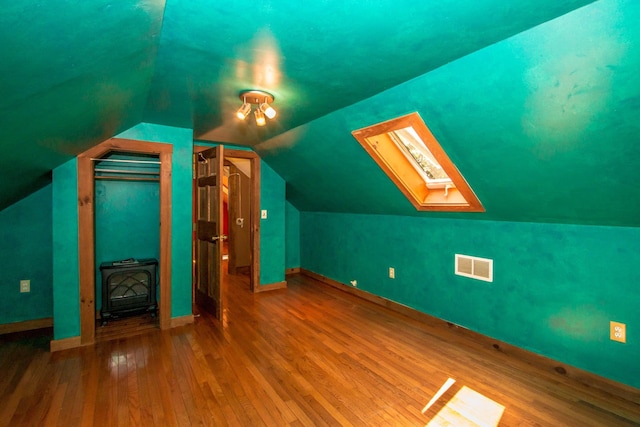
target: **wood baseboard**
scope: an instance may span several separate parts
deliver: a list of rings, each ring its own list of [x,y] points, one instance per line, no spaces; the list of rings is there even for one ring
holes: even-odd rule
[[[458,342],[474,350],[492,354],[503,363],[511,365],[519,365],[526,364],[534,367],[540,374],[550,378],[566,378],[578,385],[585,388],[615,395],[640,405],[640,397],[639,390],[633,387],[563,363],[513,345],[492,338],[401,304],[334,280],[308,270],[301,269],[301,273],[320,282],[406,316],[418,322],[431,333],[438,336],[455,335]]]
[[[53,326],[53,318],[49,317],[50,318],[44,318],[11,323],[5,324],[0,324],[0,335],[39,329],[47,328]]]
[[[287,287],[287,282],[285,281],[281,281],[283,282],[278,282],[270,284],[262,285],[257,286],[254,290],[254,294],[255,293],[270,291],[281,289],[283,289]]]
[[[190,324],[194,322],[194,318],[193,314],[189,315],[179,317],[171,318],[171,328],[174,328]]]
[[[285,271],[285,275],[295,274],[300,273],[301,270],[300,267],[296,267],[292,268],[287,268]]]
[[[77,336],[78,337],[72,337],[64,339],[50,341],[50,351],[53,352],[65,350],[74,348],[82,346],[81,337]]]

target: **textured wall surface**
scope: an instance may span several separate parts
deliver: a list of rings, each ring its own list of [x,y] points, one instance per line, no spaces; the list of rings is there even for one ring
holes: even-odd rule
[[[285,228],[285,235],[286,251],[285,268],[300,268],[300,213],[292,204],[287,201],[285,205],[285,221],[286,219]]]
[[[75,158],[58,167],[53,172],[53,206],[52,210],[53,228],[53,263],[54,339],[58,340],[73,337],[80,336],[80,322],[78,244],[78,198],[77,161]]]
[[[343,283],[356,279],[359,289],[384,297],[497,339],[636,387],[640,386],[639,343],[631,329],[640,323],[640,295],[636,289],[640,279],[640,229],[634,228],[430,219],[394,216],[312,213],[302,212],[301,217],[302,267]],[[454,257],[455,253],[494,259],[494,281],[490,283],[454,275]],[[611,320],[628,324],[628,344],[609,341],[609,324]],[[388,277],[388,267],[395,267],[395,280]]]
[[[49,185],[19,202],[0,212],[0,289],[0,324],[52,317],[53,313],[53,270],[52,197],[52,187]],[[20,293],[19,280],[31,280],[31,293]]]
[[[262,162],[261,167],[261,183],[260,206],[261,210],[267,210],[267,219],[260,219],[260,285],[266,285],[280,282],[284,280],[285,253],[285,183],[280,176],[271,169],[266,163]]]
[[[154,258],[159,260],[160,237],[159,230],[160,216],[159,183],[154,182],[97,180],[95,186],[96,286],[96,309],[100,310],[102,299],[102,276],[99,268],[101,263],[132,258],[140,259],[147,258]]]

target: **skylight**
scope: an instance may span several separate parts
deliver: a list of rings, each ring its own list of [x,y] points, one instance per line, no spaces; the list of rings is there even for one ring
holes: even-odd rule
[[[389,132],[392,139],[409,157],[409,159],[413,159],[413,165],[423,177],[428,188],[436,188],[441,187],[447,184],[452,185],[452,181],[442,167],[428,149],[417,134],[413,127],[408,127],[398,130]]]
[[[355,131],[353,135],[376,162],[412,203],[419,210],[461,211],[484,212],[483,207],[466,181],[444,151],[417,113],[412,114]]]

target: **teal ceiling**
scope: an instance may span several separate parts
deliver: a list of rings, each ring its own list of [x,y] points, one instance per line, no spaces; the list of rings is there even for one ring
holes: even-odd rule
[[[51,170],[81,152],[118,132],[135,125],[142,120],[155,65],[161,30],[164,1],[115,2],[104,0],[52,2],[50,1],[19,1],[3,2],[0,14],[0,159],[0,209],[50,181]]]
[[[469,219],[631,226],[640,226],[640,27],[640,1],[601,1],[475,52],[432,71],[257,145],[255,149],[287,182],[288,199],[301,210],[454,217]],[[351,131],[412,112],[418,112],[475,191],[486,209],[486,213],[444,214],[417,212],[351,136]]]
[[[417,214],[350,135],[352,130],[417,110],[482,200],[488,212],[464,217],[493,220],[542,221],[640,226],[640,192],[636,190],[639,127],[635,124],[640,108],[640,61],[639,4],[631,0],[528,0],[330,1],[301,2],[292,0],[242,2],[155,0],[138,1],[72,0],[61,2],[18,0],[4,6],[0,15],[0,94],[0,210],[49,181],[51,169],[88,148],[139,123],[146,122],[193,129],[194,139],[251,146],[288,182],[288,199],[301,210],[377,213]],[[259,88],[274,93],[278,117],[262,129],[233,119],[241,89]]]

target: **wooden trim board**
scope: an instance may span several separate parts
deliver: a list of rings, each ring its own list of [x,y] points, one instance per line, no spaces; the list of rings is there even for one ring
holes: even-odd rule
[[[558,380],[564,378],[583,388],[590,390],[595,394],[606,393],[621,397],[629,401],[640,404],[640,395],[638,389],[563,363],[510,344],[500,341],[411,308],[401,304],[342,283],[305,269],[301,269],[301,273],[320,282],[376,304],[380,306],[408,317],[418,322],[430,333],[439,336],[456,336],[456,343],[460,343],[473,350],[491,354],[504,364],[517,365],[527,364],[535,368],[541,376]]]
[[[280,289],[284,289],[288,286],[286,281],[281,281],[283,282],[278,282],[269,284],[261,285],[257,286],[255,290],[254,291],[255,293],[271,291]]]
[[[172,151],[166,151],[159,154],[159,158],[161,163],[160,178],[160,250],[159,269],[160,291],[159,314],[160,329],[167,329],[171,327],[171,308],[172,296],[171,291],[172,253],[171,245],[172,241]]]
[[[72,337],[63,339],[55,340],[50,341],[50,351],[53,352],[65,350],[79,347],[83,345],[81,335],[76,337]]]
[[[53,326],[53,318],[49,317],[49,318],[36,319],[5,324],[0,324],[0,335],[39,329],[47,328]]]
[[[301,271],[300,267],[296,267],[292,268],[287,268],[285,271],[285,275],[296,274],[301,272]]]
[[[186,325],[191,324],[194,322],[194,316],[192,315],[185,315],[187,316],[183,316],[172,318],[171,321],[171,328],[174,328]]]

